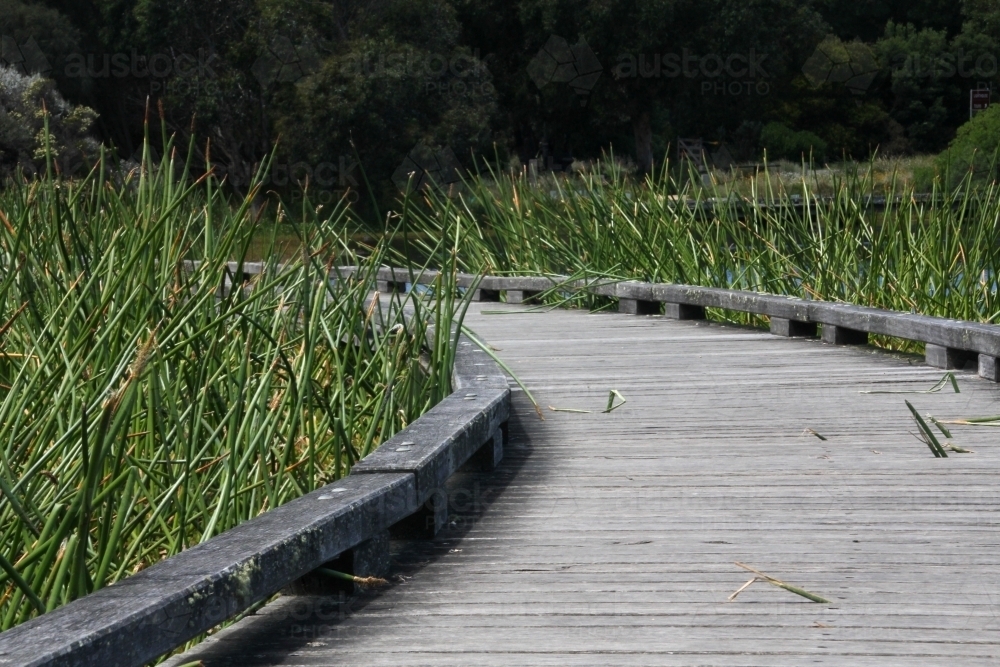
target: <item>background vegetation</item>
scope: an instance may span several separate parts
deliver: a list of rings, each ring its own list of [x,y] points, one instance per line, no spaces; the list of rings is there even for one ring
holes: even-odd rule
[[[92,134],[124,158],[137,157],[147,107],[163,104],[169,128],[183,140],[193,131],[212,139],[211,159],[230,186],[245,194],[251,174],[280,137],[279,153],[269,187],[287,192],[306,179],[330,201],[366,187],[356,163],[363,165],[376,199],[386,204],[399,193],[393,174],[417,145],[450,149],[459,163],[470,169],[476,156],[501,166],[522,165],[534,157],[555,168],[597,157],[610,148],[647,173],[681,137],[701,137],[722,146],[736,162],[758,162],[765,147],[776,157],[798,161],[810,147],[818,159],[841,161],[845,156],[864,161],[875,151],[895,156],[942,152],[968,117],[969,89],[1000,82],[1000,6],[990,0],[884,0],[860,3],[846,0],[516,0],[59,0],[0,0],[0,35],[4,36],[2,59],[8,67],[49,77],[66,100],[97,112]],[[0,130],[0,157],[8,167],[24,155],[21,145]],[[729,71],[717,71],[734,57]],[[11,102],[0,101],[9,116]]]
[[[906,183],[874,164],[848,173],[829,173],[822,194],[812,173],[800,174],[797,181],[779,179],[766,172],[739,184],[704,188],[678,178],[666,167],[639,184],[611,165],[604,171],[572,179],[545,177],[533,183],[531,177],[517,172],[469,182],[468,191],[454,198],[429,192],[426,209],[411,220],[412,229],[421,232],[423,253],[434,261],[446,261],[451,254],[438,251],[437,239],[453,241],[463,267],[473,272],[490,265],[497,272],[535,275],[542,273],[710,286],[819,299],[982,322],[997,322],[1000,317],[997,277],[1000,273],[1000,192],[996,183],[975,185],[972,173],[967,172],[957,187],[920,196]],[[715,316],[760,323],[743,315],[720,312]],[[614,305],[598,298],[590,300],[591,307]],[[876,342],[893,348],[901,342],[881,339]],[[549,301],[564,299],[557,288]]]

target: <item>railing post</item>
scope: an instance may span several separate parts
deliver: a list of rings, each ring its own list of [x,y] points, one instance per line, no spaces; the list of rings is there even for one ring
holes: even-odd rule
[[[473,301],[478,302],[500,302],[500,292],[497,290],[490,290],[481,288],[474,291]]]
[[[448,501],[446,489],[442,488],[434,491],[416,512],[390,527],[391,537],[395,539],[431,539],[447,524],[448,512]]]
[[[823,342],[841,345],[866,345],[868,342],[868,333],[866,332],[828,324],[823,324],[821,337]]]
[[[925,346],[925,359],[927,364],[936,368],[949,369],[963,369],[969,361],[973,361],[975,354],[967,351],[928,343]]]
[[[380,294],[399,293],[405,293],[406,289],[406,282],[398,282],[377,280],[376,288]]]
[[[1000,382],[1000,364],[997,357],[983,354],[979,354],[978,359],[978,372],[979,376],[993,382]]]
[[[502,462],[504,445],[508,438],[508,423],[504,421],[494,432],[493,436],[482,445],[463,466],[463,470],[471,472],[491,472]]]
[[[322,567],[360,577],[384,577],[389,573],[391,565],[389,530],[379,533],[342,554]],[[288,586],[283,592],[292,595],[327,595],[339,592],[355,594],[363,590],[358,584],[334,578],[314,570]]]
[[[687,304],[667,303],[664,306],[664,314],[667,318],[679,320],[702,320],[706,319],[705,307]]]
[[[655,301],[649,301],[625,298],[619,298],[619,312],[634,315],[659,315],[662,311],[662,307],[660,303]]]
[[[817,324],[813,322],[807,322],[774,317],[770,317],[770,333],[777,336],[788,337],[815,337],[817,334]]]

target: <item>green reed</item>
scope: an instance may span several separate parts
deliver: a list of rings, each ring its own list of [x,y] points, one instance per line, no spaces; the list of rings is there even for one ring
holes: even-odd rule
[[[700,185],[697,175],[686,177],[667,167],[638,183],[610,165],[605,174],[532,178],[524,173],[489,173],[470,180],[450,196],[429,191],[413,218],[413,228],[422,234],[424,255],[446,259],[433,245],[440,239],[458,240],[457,255],[464,269],[477,271],[487,266],[500,273],[585,275],[720,287],[838,301],[897,310],[989,322],[998,319],[997,278],[1000,267],[1000,189],[996,183],[975,186],[968,177],[953,191],[936,186],[930,196],[918,196],[898,178],[874,180],[875,169],[854,170],[835,178],[832,196],[814,197],[807,175],[797,185],[798,202],[765,171],[748,180],[749,196]],[[884,196],[889,206],[871,206],[872,195]],[[754,321],[745,315],[714,313],[732,320]]]
[[[262,273],[243,272],[248,249],[262,237],[258,187],[243,201],[229,202],[212,175],[194,178],[194,145],[179,149],[166,137],[162,160],[154,162],[147,142],[142,165],[130,174],[115,174],[103,155],[87,178],[69,181],[50,171],[43,179],[11,184],[0,193],[0,592],[0,629],[6,629],[118,580],[350,472],[351,465],[449,393],[457,323],[466,304],[454,284],[454,264],[435,283],[433,300],[412,293],[374,300],[375,272],[385,259],[383,246],[360,260],[349,247],[350,211],[341,206],[322,217],[305,201],[300,215],[301,252],[287,260],[265,259]],[[354,276],[338,275],[338,264],[359,264]]]

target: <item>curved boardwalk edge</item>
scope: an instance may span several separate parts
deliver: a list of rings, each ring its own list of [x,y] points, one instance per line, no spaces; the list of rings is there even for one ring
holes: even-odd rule
[[[63,666],[137,667],[157,658],[298,581],[317,568],[352,550],[361,550],[365,560],[380,560],[377,550],[386,546],[386,530],[399,525],[406,533],[434,533],[443,520],[431,501],[436,489],[468,460],[487,468],[499,462],[511,397],[506,378],[494,361],[463,337],[456,355],[454,378],[455,392],[382,445],[354,468],[349,476],[272,510],[134,575],[0,634],[0,664],[22,667]]]
[[[463,474],[448,481],[449,524],[435,539],[394,545],[390,585],[356,596],[321,594],[282,597],[166,664],[174,667],[200,660],[208,667],[343,665],[386,667],[550,666],[737,667],[995,665],[1000,657],[1000,554],[996,549],[1000,496],[995,480],[1000,454],[990,428],[955,428],[953,442],[975,453],[938,458],[909,434],[915,423],[903,400],[939,418],[995,414],[1000,387],[965,372],[954,373],[962,390],[922,394],[943,375],[911,356],[776,336],[738,325],[558,309],[542,314],[515,305],[475,303],[464,322],[491,343],[547,411],[542,422],[525,394],[512,389],[510,439],[495,474]],[[751,577],[733,563],[738,560],[832,601],[821,605],[767,584],[755,584],[730,603],[726,599]],[[628,400],[618,410],[602,412],[612,386]]]
[[[771,321],[771,333],[783,336],[816,336],[821,326],[823,341],[840,344],[866,344],[870,333],[925,343],[926,361],[931,366],[948,369],[963,368],[970,363],[977,364],[979,376],[1000,383],[1000,326],[840,303],[719,288],[600,279],[594,280],[573,280],[566,275],[546,276],[485,276],[478,282],[476,300],[499,300],[500,292],[506,292],[508,303],[520,303],[549,290],[581,289],[599,295],[618,299],[621,312],[636,315],[662,314],[675,319],[705,319],[704,308],[716,308],[768,316]],[[380,287],[384,290],[397,288],[410,280],[411,271],[386,267],[379,272]],[[415,275],[417,283],[432,283],[439,272],[427,271]],[[476,285],[477,275],[459,274],[458,285],[465,287]]]

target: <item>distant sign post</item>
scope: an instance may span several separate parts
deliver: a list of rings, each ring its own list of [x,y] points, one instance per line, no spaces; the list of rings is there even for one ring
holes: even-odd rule
[[[991,91],[988,89],[976,89],[970,90],[970,119],[978,112],[985,110],[989,107],[991,99]]]

